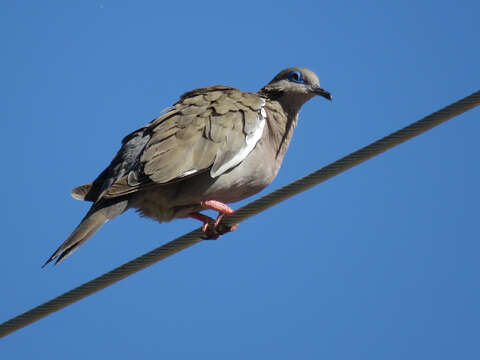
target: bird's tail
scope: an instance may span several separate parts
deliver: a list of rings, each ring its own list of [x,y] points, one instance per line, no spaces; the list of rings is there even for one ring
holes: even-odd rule
[[[76,249],[88,240],[108,219],[103,210],[99,210],[88,214],[75,229],[72,233],[52,255],[42,266],[42,268],[52,261],[56,259],[55,265],[57,264],[73,253]]]

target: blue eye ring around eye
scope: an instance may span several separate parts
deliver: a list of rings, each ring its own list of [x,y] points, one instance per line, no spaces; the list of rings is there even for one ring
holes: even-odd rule
[[[290,72],[289,72],[287,76],[288,80],[293,82],[300,83],[304,83],[304,80],[301,73],[299,71],[295,70]]]

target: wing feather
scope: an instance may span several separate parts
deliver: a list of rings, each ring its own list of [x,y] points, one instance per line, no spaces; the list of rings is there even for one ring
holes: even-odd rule
[[[198,89],[185,94],[181,98],[173,107],[167,109],[165,113],[143,128],[126,137],[120,150],[110,166],[104,171],[108,176],[99,176],[92,187],[97,183],[95,201],[103,197],[108,198],[122,196],[156,184],[168,184],[210,169],[211,177],[217,177],[236,166],[248,156],[262,136],[266,120],[266,115],[264,110],[265,100],[256,94],[242,92],[233,88],[222,86],[215,86],[208,88]],[[85,200],[90,200],[94,197],[86,195]]]

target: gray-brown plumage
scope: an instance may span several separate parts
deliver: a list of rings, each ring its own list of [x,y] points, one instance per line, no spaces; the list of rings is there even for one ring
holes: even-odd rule
[[[92,236],[108,219],[112,219],[130,208],[136,209],[141,215],[163,222],[178,218],[192,217],[204,219],[197,213],[205,208],[208,201],[227,203],[238,201],[259,192],[273,180],[280,167],[298,119],[298,111],[303,104],[317,94],[331,100],[330,93],[320,88],[317,76],[310,70],[303,68],[290,68],[282,71],[268,84],[257,93],[250,93],[226,86],[214,86],[198,89],[185,93],[178,102],[153,121],[124,138],[120,149],[111,163],[94,182],[72,189],[73,198],[94,202],[92,207],[74,231],[44,264],[56,259],[56,264],[69,255]]]

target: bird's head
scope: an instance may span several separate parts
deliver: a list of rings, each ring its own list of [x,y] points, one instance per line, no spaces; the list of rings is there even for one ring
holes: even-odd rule
[[[279,73],[265,86],[258,92],[262,95],[277,100],[283,105],[296,111],[307,101],[316,95],[321,96],[329,100],[332,100],[332,96],[329,92],[321,88],[318,78],[315,73],[308,69],[298,67],[294,67],[283,70]]]

